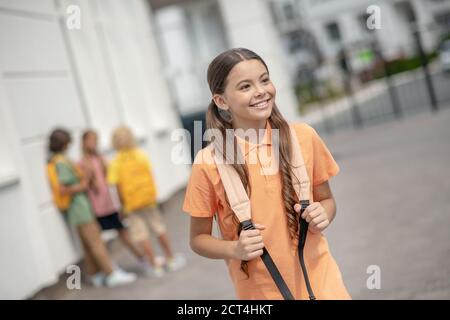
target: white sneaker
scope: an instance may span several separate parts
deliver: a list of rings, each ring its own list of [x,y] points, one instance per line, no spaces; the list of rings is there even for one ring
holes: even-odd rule
[[[90,277],[89,282],[90,280],[91,285],[95,287],[95,288],[99,288],[103,286],[105,282],[105,275],[103,272],[99,272]]]
[[[128,284],[133,282],[137,279],[136,274],[124,271],[120,269],[115,269],[112,273],[105,278],[105,283],[107,287],[114,287],[116,286]]]
[[[167,261],[166,266],[167,269],[172,272],[175,271],[177,271],[185,267],[186,263],[186,259],[183,255],[179,254],[175,254],[173,258]]]
[[[164,276],[165,275],[165,271],[162,265],[158,266],[154,266],[152,272],[152,276],[157,277],[155,278],[160,278]]]
[[[149,277],[153,277],[160,278],[164,276],[165,272],[163,267],[162,264],[158,264],[157,266],[153,266],[146,260],[144,260],[139,263],[145,275]]]

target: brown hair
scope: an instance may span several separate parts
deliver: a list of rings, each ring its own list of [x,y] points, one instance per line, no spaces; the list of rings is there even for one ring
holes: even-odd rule
[[[52,131],[49,137],[48,151],[52,154],[58,153],[64,151],[64,150],[71,141],[71,137],[69,132],[65,129],[61,128],[57,128]]]
[[[87,154],[86,148],[85,144],[87,139],[90,135],[98,136],[96,131],[92,129],[88,129],[84,131],[82,135],[82,150],[83,154]]]
[[[279,148],[280,160],[279,167],[281,171],[283,200],[287,218],[287,222],[291,239],[298,240],[298,229],[299,217],[294,208],[295,203],[299,202],[294,190],[291,178],[291,140],[289,124],[283,117],[275,104],[268,120],[272,128],[279,130]],[[207,78],[210,90],[212,94],[223,94],[225,90],[228,75],[235,65],[243,61],[255,59],[261,62],[265,67],[268,73],[268,67],[261,57],[254,52],[244,48],[235,48],[226,51],[217,56],[209,65],[207,73]],[[233,129],[231,122],[224,117],[213,99],[208,108],[206,115],[206,124],[208,129],[218,129],[222,134],[222,141],[226,141],[226,129]],[[238,174],[250,198],[251,188],[249,181],[249,172],[246,164],[237,164],[232,161],[232,165]],[[241,264],[241,270],[248,274],[247,264],[243,261]],[[236,152],[238,152],[236,137],[234,137],[234,150],[235,154],[234,159],[236,159]],[[233,221],[238,224],[237,218],[233,215]],[[226,143],[224,147],[226,155]]]

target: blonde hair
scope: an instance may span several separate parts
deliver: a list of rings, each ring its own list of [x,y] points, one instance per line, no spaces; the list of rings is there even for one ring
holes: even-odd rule
[[[126,126],[120,126],[113,131],[112,138],[112,145],[115,150],[119,151],[121,150],[132,149],[137,146],[136,145],[136,140],[131,130],[131,129]]]

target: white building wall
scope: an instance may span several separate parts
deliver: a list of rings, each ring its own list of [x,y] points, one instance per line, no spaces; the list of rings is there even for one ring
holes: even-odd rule
[[[186,2],[161,8],[155,12],[155,17],[159,41],[165,60],[165,73],[171,85],[171,91],[181,115],[187,115],[205,111],[211,98],[206,79],[207,67],[214,56],[227,49],[227,43],[217,2],[212,0],[203,1]]]
[[[362,31],[358,16],[366,12],[367,8],[372,5],[379,6],[381,14],[381,29],[374,32],[374,34],[378,39],[382,48],[388,56],[388,58],[392,58],[401,51],[407,54],[413,54],[415,49],[412,34],[412,29],[395,9],[395,3],[401,1],[387,0],[298,0],[304,9],[305,13],[305,26],[310,27],[326,57],[330,58],[334,56],[337,50],[338,44],[330,41],[325,30],[326,24],[334,21],[338,22],[342,38],[342,43],[347,45],[359,40],[363,40],[368,36]],[[439,3],[426,0],[411,0],[410,2],[416,13],[419,27],[422,31],[426,31],[423,35],[424,45],[427,50],[433,50],[437,40],[435,30],[433,30],[433,15],[437,10],[450,9],[450,2],[446,1]]]
[[[290,80],[288,71],[289,65],[283,58],[282,47],[281,42],[271,18],[269,7],[266,2],[255,0],[248,0],[244,1],[234,0],[221,0],[219,1],[230,47],[245,47],[257,53],[264,59],[268,66],[270,71],[272,80],[276,86],[277,90],[277,104],[283,115],[290,121],[297,121],[299,116],[297,104],[292,85]]]
[[[199,111],[201,94],[201,84],[195,74],[194,69],[193,40],[188,27],[187,16],[185,10],[180,6],[175,5],[158,10],[156,14],[156,21],[158,29],[158,34],[166,62],[166,73],[171,82],[173,94],[178,107],[183,115]]]
[[[385,1],[379,5],[381,12],[381,29],[375,32],[376,36],[380,43],[381,48],[386,58],[398,58],[399,54],[414,54],[415,50],[414,43],[411,34],[412,31],[410,27],[403,17],[398,14],[395,9],[393,4]]]
[[[424,49],[428,51],[435,49],[436,44],[439,39],[439,31],[438,33],[434,24],[434,13],[439,12],[437,11],[443,9],[450,10],[450,1],[444,1],[441,3],[430,3],[430,0],[411,0],[411,3],[414,9],[415,9],[418,27],[421,32]]]
[[[207,84],[206,75],[208,65],[215,56],[227,49],[235,47],[246,47],[257,52],[265,59],[269,66],[273,80],[277,87],[277,99],[278,105],[288,119],[295,120],[298,115],[296,101],[290,81],[289,74],[289,66],[283,58],[280,40],[270,14],[268,2],[256,0],[241,1],[229,0],[209,0],[207,1],[181,1],[175,5],[159,8],[155,13],[158,37],[164,54],[166,75],[171,84],[171,90],[181,114],[187,115],[205,111],[210,101],[211,97]]]
[[[150,16],[145,0],[83,0],[79,1],[59,0],[0,0],[0,127],[0,271],[0,298],[11,299],[28,297],[43,287],[55,282],[68,264],[76,262],[80,256],[77,246],[62,217],[53,206],[45,174],[47,135],[54,126],[65,126],[73,132],[74,142],[69,154],[76,160],[79,155],[79,135],[84,128],[92,127],[99,131],[103,150],[108,152],[111,130],[120,123],[128,124],[137,132],[141,145],[149,154],[153,162],[161,202],[186,183],[189,173],[188,167],[173,164],[170,160],[173,143],[170,138],[171,131],[181,126],[177,114],[173,109],[166,84],[161,74],[161,62],[152,33]],[[65,27],[66,9],[70,3],[81,6],[81,30],[69,30]]]

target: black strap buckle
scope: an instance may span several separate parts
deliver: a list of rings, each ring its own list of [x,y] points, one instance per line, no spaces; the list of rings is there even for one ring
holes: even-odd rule
[[[262,260],[270,274],[281,294],[285,300],[294,300],[294,298],[282,276],[270,255],[266,248],[263,248],[263,253],[261,257]],[[241,222],[240,224],[242,230],[251,230],[255,229],[253,222],[249,219]]]

